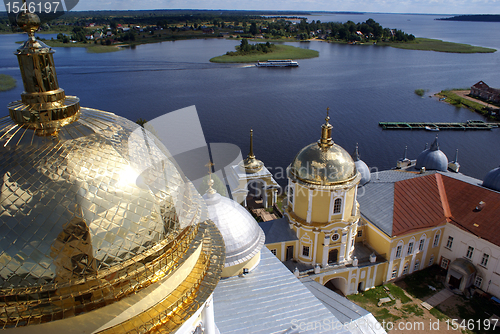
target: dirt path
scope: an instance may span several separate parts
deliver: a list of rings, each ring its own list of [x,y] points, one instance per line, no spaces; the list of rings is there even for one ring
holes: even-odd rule
[[[483,105],[487,107],[489,107],[493,109],[499,109],[494,106],[486,102],[468,96],[469,93],[470,95],[470,90],[457,90],[452,92],[459,96],[466,99]]]

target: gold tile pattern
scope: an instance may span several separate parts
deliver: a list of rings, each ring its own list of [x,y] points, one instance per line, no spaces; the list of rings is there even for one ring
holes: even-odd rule
[[[158,140],[134,123],[113,114],[88,108],[81,108],[79,118],[50,136],[41,136],[33,129],[19,125],[7,117],[0,120],[0,329],[46,322],[69,317],[110,304],[159,280],[178,266],[198,235],[198,222],[206,220],[206,210],[203,201],[192,185],[180,174],[168,158],[168,152]]]

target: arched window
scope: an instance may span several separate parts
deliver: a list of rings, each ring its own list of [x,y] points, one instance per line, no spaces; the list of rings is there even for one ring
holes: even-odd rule
[[[435,236],[433,244],[433,247],[437,247],[439,243],[440,237],[440,235],[441,231],[438,231]]]
[[[403,275],[406,275],[408,272],[409,268],[409,264],[407,261],[404,266],[403,273]]]
[[[391,278],[392,279],[396,278],[397,277],[398,267],[396,266],[394,267],[393,268]]]
[[[430,259],[429,260],[428,266],[430,266],[434,264],[434,255],[431,255]]]
[[[333,212],[334,214],[339,213],[341,212],[342,204],[342,199],[338,198],[336,199],[335,199],[334,203],[334,207]]]
[[[418,259],[415,263],[414,267],[414,271],[416,271],[420,269],[420,262]]]

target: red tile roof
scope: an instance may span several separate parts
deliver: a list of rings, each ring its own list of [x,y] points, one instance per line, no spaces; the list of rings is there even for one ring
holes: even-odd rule
[[[442,181],[441,174],[437,173],[402,181],[396,182],[394,190],[394,208],[392,236],[399,236],[417,230],[431,227],[446,223],[445,208],[447,208],[446,201],[443,201],[443,197],[447,197],[445,193],[441,191],[442,187]]]
[[[421,229],[440,225],[448,222],[481,238],[500,246],[500,193],[437,173],[398,182],[395,183],[394,196],[394,212],[392,236],[400,236]],[[485,203],[480,205],[480,201]]]

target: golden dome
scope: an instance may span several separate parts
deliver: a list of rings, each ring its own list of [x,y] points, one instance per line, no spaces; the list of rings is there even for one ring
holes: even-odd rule
[[[251,128],[250,133],[250,150],[248,155],[247,158],[240,163],[240,169],[245,172],[251,174],[259,172],[264,166],[263,162],[257,159],[256,158],[253,152],[253,131]]]
[[[127,332],[139,327],[146,331],[163,327],[173,331],[198,310],[215,289],[224,263],[224,242],[214,223],[209,220],[205,203],[193,186],[175,167],[168,152],[156,137],[138,125],[114,114],[88,108],[80,108],[77,97],[66,97],[57,84],[51,50],[32,45],[31,51],[22,47],[18,53],[25,87],[21,100],[9,104],[10,116],[0,119],[0,248],[0,328],[4,329],[42,324],[44,332],[56,331],[62,327],[81,332]],[[28,72],[33,72],[35,76],[24,76]],[[39,67],[45,62],[49,67]]]
[[[289,167],[289,172],[291,176],[305,183],[325,186],[334,185],[351,181],[355,179],[358,175],[353,159],[347,151],[332,141],[331,134],[332,127],[329,123],[329,117],[327,117],[326,122],[322,127],[322,138],[316,143],[312,143],[301,150],[297,155]]]

